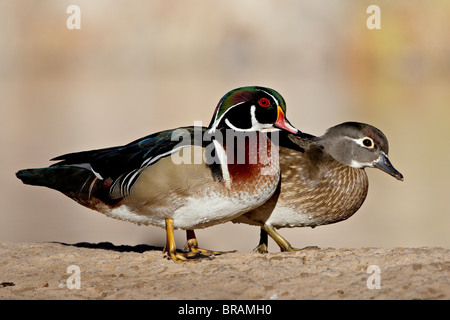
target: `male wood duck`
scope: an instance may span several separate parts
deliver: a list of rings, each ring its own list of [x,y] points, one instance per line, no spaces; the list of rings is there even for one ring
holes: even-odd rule
[[[174,261],[184,261],[208,253],[218,253],[199,248],[193,229],[203,228],[228,221],[263,204],[276,190],[280,175],[278,149],[263,132],[283,130],[295,134],[299,132],[285,117],[286,108],[284,98],[274,90],[262,87],[243,87],[228,92],[219,102],[208,128],[185,127],[156,133],[122,146],[67,154],[51,159],[60,161],[46,168],[20,170],[16,175],[26,184],[42,186],[57,190],[84,206],[100,212],[110,217],[146,225],[153,225],[165,228],[167,237],[164,250]],[[174,228],[187,230],[189,252],[177,252],[174,237]],[[240,138],[254,133],[255,140]]]
[[[388,140],[380,130],[368,124],[353,122],[346,122],[328,129],[323,136],[317,137],[303,133],[296,135],[280,133],[280,164],[282,173],[280,184],[272,197],[261,206],[233,220],[233,222],[261,226],[260,245],[254,250],[263,253],[267,252],[268,242],[267,234],[273,238],[282,251],[290,251],[299,250],[291,246],[289,242],[278,233],[275,229],[287,227],[314,227],[338,222],[349,218],[361,207],[368,193],[368,179],[364,167],[374,167],[380,169],[399,180],[403,181],[403,175],[394,168],[388,158]]]

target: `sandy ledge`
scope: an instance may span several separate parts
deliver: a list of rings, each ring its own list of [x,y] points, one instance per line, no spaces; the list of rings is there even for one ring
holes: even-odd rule
[[[109,243],[92,244],[32,243],[11,244],[0,242],[0,299],[230,299],[234,300],[249,299],[438,299],[450,299],[450,250],[442,248],[367,248],[351,249],[313,248],[293,253],[270,253],[264,255],[246,252],[236,252],[188,263],[175,263],[164,258],[160,248],[145,245],[133,246],[116,246]],[[69,289],[67,280],[72,274],[67,273],[67,268],[72,265],[78,266],[80,271],[80,289]],[[374,279],[374,273],[367,274],[370,264],[380,267],[380,289],[368,289],[367,282]],[[69,286],[77,282],[69,281]]]

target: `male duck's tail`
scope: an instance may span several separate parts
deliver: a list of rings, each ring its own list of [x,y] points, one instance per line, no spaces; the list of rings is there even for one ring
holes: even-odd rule
[[[92,207],[95,201],[94,198],[103,199],[107,197],[106,190],[108,189],[103,187],[103,182],[98,179],[91,171],[84,168],[72,166],[61,166],[55,165],[50,167],[31,169],[26,169],[18,171],[16,175],[24,184],[47,187],[61,192],[81,204],[88,207]]]

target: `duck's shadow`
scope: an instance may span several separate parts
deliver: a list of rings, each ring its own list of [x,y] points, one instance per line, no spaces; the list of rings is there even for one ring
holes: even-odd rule
[[[152,246],[144,244],[134,245],[136,246],[124,245],[115,245],[109,242],[91,243],[83,242],[72,244],[60,242],[52,242],[57,243],[65,246],[69,246],[83,248],[96,249],[100,249],[113,251],[120,252],[126,252],[143,253],[147,251],[162,251],[163,247]]]

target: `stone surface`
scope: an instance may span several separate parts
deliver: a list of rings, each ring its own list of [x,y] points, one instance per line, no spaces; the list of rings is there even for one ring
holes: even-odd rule
[[[254,299],[280,300],[289,299],[450,299],[450,250],[442,248],[363,248],[353,249],[311,248],[292,253],[270,253],[263,255],[255,253],[239,252],[183,263],[176,263],[165,258],[160,248],[145,245],[133,246],[116,246],[110,243],[91,244],[87,243],[72,244],[54,243],[24,243],[18,244],[0,243],[0,299],[7,299],[229,299],[233,300]],[[75,282],[75,273],[66,273],[70,265],[78,266],[80,271],[80,289],[69,289]],[[368,289],[376,284],[374,271],[367,273],[371,265],[379,267],[380,289]]]

